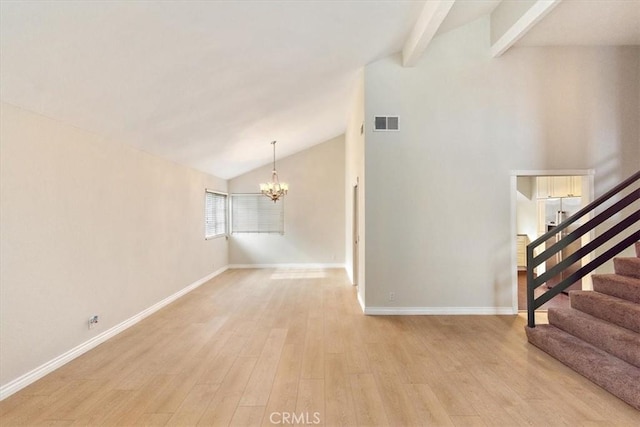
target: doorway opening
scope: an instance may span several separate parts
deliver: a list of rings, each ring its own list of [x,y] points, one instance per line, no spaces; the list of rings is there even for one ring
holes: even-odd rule
[[[527,265],[526,246],[546,233],[551,231],[561,222],[581,209],[593,200],[593,171],[571,170],[569,171],[517,171],[512,178],[512,221],[515,241],[513,273],[514,309],[518,311],[527,310],[526,294],[527,277],[526,273]],[[588,242],[591,236],[586,235],[579,241],[551,257],[536,268],[534,274],[539,275]],[[536,290],[536,297],[555,285],[589,260],[587,258],[577,262],[564,273],[553,278]],[[562,293],[542,306],[542,310],[559,306],[569,306],[569,299],[567,293]],[[567,291],[578,289],[591,289],[590,277],[586,277],[572,285]],[[552,235],[540,248],[538,254],[556,241],[561,235]],[[578,224],[589,219],[585,216]],[[574,231],[570,228],[567,232]]]

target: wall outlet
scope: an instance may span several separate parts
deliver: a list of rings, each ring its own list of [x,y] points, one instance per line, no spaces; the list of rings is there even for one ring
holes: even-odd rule
[[[91,329],[92,329],[97,326],[98,322],[98,315],[94,315],[90,317],[88,321],[88,328]]]
[[[395,296],[396,298],[395,292],[389,292],[389,294],[388,298],[389,302],[394,302],[395,300]]]

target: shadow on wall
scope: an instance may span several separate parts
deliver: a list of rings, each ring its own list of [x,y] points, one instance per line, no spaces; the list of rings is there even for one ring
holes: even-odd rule
[[[626,179],[628,174],[624,174],[622,170],[619,154],[613,153],[599,161],[594,165],[595,167],[596,173],[594,181],[594,193],[596,198],[608,191],[625,179]]]
[[[543,61],[539,62],[533,75],[535,91],[532,95],[535,105],[531,106],[536,117],[539,137],[543,140],[539,147],[545,169],[563,169],[596,168],[596,195],[601,194],[635,171],[640,153],[639,133],[640,102],[638,95],[640,91],[639,73],[637,57],[640,49],[636,47],[622,47],[614,49],[609,47],[580,49],[560,47],[545,48]]]

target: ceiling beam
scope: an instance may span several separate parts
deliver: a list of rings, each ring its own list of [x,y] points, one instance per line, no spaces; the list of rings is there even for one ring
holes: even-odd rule
[[[433,0],[426,2],[421,13],[416,22],[408,38],[405,42],[402,52],[403,58],[403,66],[407,67],[411,67],[415,65],[435,35],[438,29],[446,17],[456,0]]]
[[[543,18],[555,7],[559,4],[561,0],[537,0],[534,4],[519,17],[491,46],[491,55],[494,57],[499,57],[511,47],[533,27],[537,23]]]

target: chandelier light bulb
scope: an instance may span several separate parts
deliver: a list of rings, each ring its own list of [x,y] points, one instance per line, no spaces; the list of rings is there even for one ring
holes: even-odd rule
[[[272,141],[271,143],[273,146],[273,167],[271,181],[266,183],[261,183],[260,186],[261,193],[270,198],[274,203],[278,200],[286,195],[288,191],[288,183],[280,183],[279,181],[275,164],[275,147],[276,141]]]

